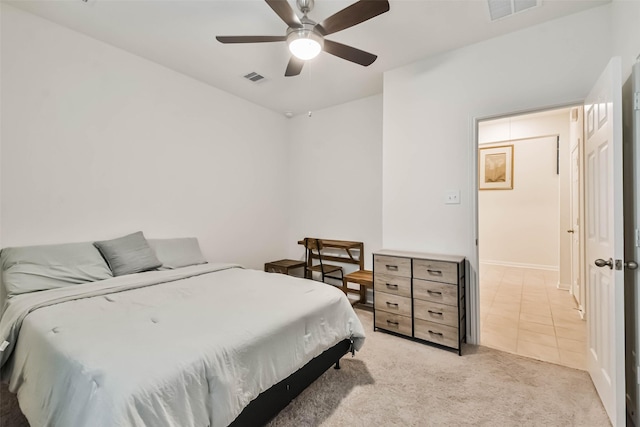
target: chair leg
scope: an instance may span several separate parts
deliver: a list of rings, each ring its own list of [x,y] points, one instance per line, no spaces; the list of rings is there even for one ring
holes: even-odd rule
[[[359,290],[360,296],[359,303],[364,304],[366,301],[366,288],[364,285],[360,284],[359,285]]]

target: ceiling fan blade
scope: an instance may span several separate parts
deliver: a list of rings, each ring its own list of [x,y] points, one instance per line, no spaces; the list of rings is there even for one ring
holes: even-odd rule
[[[232,43],[254,43],[271,42],[275,42],[286,41],[286,36],[216,36],[216,38],[219,42],[227,44]]]
[[[294,28],[302,27],[302,24],[300,20],[293,9],[286,0],[265,0],[267,3],[274,11],[289,27]]]
[[[325,39],[324,42],[324,51],[338,57],[364,66],[369,66],[377,59],[376,55],[363,51],[353,47]]]
[[[297,58],[298,57],[292,56],[287,66],[287,68],[285,72],[285,77],[294,76],[296,76],[300,74],[302,70],[305,61]]]
[[[340,31],[358,24],[375,17],[390,10],[389,2],[386,0],[361,0],[327,18],[315,27],[324,35],[328,35]]]

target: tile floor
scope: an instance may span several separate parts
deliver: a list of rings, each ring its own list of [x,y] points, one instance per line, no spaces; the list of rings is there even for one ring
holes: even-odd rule
[[[533,358],[579,369],[586,370],[586,322],[581,319],[573,296],[567,291],[557,289],[557,272],[524,268],[508,267],[480,264],[481,339],[482,345]]]

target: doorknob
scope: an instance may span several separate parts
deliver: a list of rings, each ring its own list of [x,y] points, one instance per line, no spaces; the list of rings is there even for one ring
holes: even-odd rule
[[[595,265],[599,267],[609,266],[609,269],[613,269],[613,259],[611,258],[608,259],[610,260],[605,261],[602,259],[596,259],[595,261]]]
[[[624,265],[627,269],[632,270],[636,270],[638,267],[638,263],[634,261],[628,261],[624,263]]]
[[[574,233],[574,230],[572,229],[568,230],[567,229],[567,233]]]

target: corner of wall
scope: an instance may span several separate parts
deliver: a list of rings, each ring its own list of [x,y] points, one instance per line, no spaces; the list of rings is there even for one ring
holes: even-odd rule
[[[631,74],[633,64],[637,61],[640,56],[640,24],[640,1],[617,0],[613,0],[611,6],[612,56],[620,56],[622,59],[622,81],[625,82]]]

